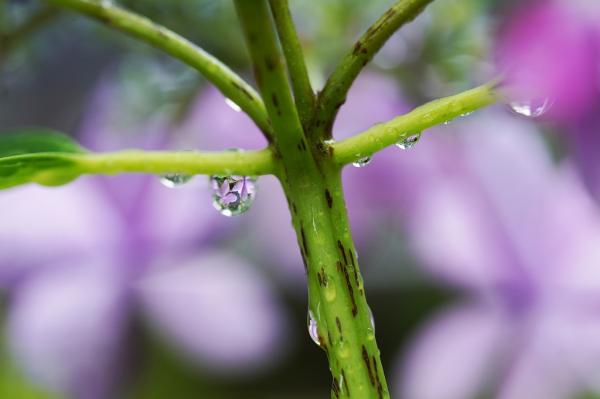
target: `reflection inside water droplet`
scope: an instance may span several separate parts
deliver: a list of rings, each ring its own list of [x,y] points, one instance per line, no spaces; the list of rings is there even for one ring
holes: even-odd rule
[[[318,328],[316,318],[315,320],[314,315],[311,310],[309,310],[307,316],[307,325],[309,334],[314,343],[315,343],[319,346],[321,345],[318,332]]]
[[[219,211],[222,215],[230,217],[238,215],[247,211],[251,206],[254,200],[256,192],[256,179],[246,176],[231,175],[233,176],[211,176],[210,180],[213,191],[212,201],[213,207]]]
[[[403,150],[407,150],[410,149],[415,146],[416,143],[420,140],[421,134],[420,132],[409,136],[402,140],[397,143],[396,144],[397,147]]]
[[[363,157],[352,163],[353,166],[359,168],[367,166],[371,161],[371,157]]]
[[[523,116],[533,118],[539,117],[546,113],[551,107],[553,102],[546,98],[544,99],[540,99],[517,101],[512,101],[508,104],[511,109],[516,113]]]
[[[191,180],[193,176],[191,175],[175,173],[171,173],[169,174],[165,174],[160,176],[160,182],[166,187],[170,188],[174,188],[179,187],[185,184]]]

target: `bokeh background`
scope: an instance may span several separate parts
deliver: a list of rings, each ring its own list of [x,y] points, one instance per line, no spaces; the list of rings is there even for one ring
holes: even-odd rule
[[[518,114],[504,103],[426,131],[413,149],[387,148],[363,168],[347,167],[344,177],[349,213],[392,397],[411,399],[513,398],[518,399],[600,398],[600,60],[600,4],[595,0],[438,0],[418,18],[392,37],[355,84],[333,130],[338,140],[407,111],[425,101],[464,90],[501,75],[506,83],[506,102],[516,101],[535,117]],[[203,175],[176,189],[165,188],[156,176],[85,177],[61,188],[22,187],[0,192],[0,399],[51,398],[323,398],[329,396],[330,378],[324,353],[310,340],[306,325],[307,302],[303,269],[282,192],[272,177],[259,178],[256,201],[245,215],[227,219],[211,207],[211,187]],[[226,104],[223,97],[194,71],[163,54],[81,16],[45,8],[43,2],[32,0],[0,0],[0,131],[23,126],[44,126],[67,132],[92,150],[261,148],[266,144],[249,119]],[[388,0],[290,0],[315,90],[362,32],[393,2]],[[189,37],[251,80],[246,52],[231,2],[219,0],[123,0],[119,3]]]

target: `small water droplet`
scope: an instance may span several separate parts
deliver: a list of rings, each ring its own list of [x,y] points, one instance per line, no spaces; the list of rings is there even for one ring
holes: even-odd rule
[[[550,108],[552,106],[552,102],[547,98],[543,99],[539,99],[519,101],[511,101],[508,106],[516,113],[523,116],[533,118],[539,117],[546,113]]]
[[[469,112],[467,112],[460,114],[460,117],[466,117],[472,114],[473,112],[471,111]]]
[[[241,107],[236,103],[232,100],[228,98],[225,98],[225,103],[232,109],[237,112],[241,112]]]
[[[344,374],[340,374],[339,379],[339,390],[340,392],[344,392],[344,388],[345,388],[344,384],[345,384],[344,378]]]
[[[371,326],[373,330],[374,333],[375,331],[375,321],[373,313],[370,307],[366,306],[368,307],[368,310],[370,321]]]
[[[371,161],[371,157],[363,157],[352,163],[353,166],[359,168],[361,168],[367,166]]]
[[[213,191],[212,201],[213,207],[219,211],[223,215],[229,217],[241,214],[248,210],[251,206],[254,200],[256,192],[256,181],[253,177],[233,175],[231,176],[211,176],[210,180]]]
[[[318,332],[318,327],[317,322],[311,310],[308,311],[307,320],[307,325],[309,334],[312,340],[319,346],[321,345]]]
[[[185,184],[191,180],[193,176],[191,175],[175,173],[171,173],[169,174],[165,174],[160,176],[160,182],[165,186],[169,188],[174,188],[179,187]]]
[[[449,125],[451,122],[451,120],[447,120],[443,122],[443,125]]]
[[[397,143],[396,144],[397,147],[403,150],[407,150],[410,149],[415,146],[415,145],[420,139],[421,135],[420,131],[419,133],[414,134],[407,137]]]

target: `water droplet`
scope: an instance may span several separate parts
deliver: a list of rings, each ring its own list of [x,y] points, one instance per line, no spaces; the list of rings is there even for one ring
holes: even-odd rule
[[[552,102],[547,98],[543,99],[539,99],[519,101],[511,101],[509,104],[510,108],[516,113],[523,116],[528,117],[534,118],[539,117],[546,113],[550,108],[552,106]]]
[[[370,323],[374,333],[375,330],[375,321],[373,313],[370,307],[367,306],[370,320]]]
[[[307,320],[307,325],[309,334],[312,340],[319,346],[321,345],[319,337],[318,330],[317,322],[311,310],[308,311]]]
[[[256,181],[253,177],[232,175],[233,176],[211,176],[210,180],[213,191],[212,202],[213,206],[223,215],[229,217],[238,215],[248,210],[252,204],[254,200],[256,192]]]
[[[420,139],[421,135],[420,131],[419,133],[414,134],[407,137],[397,143],[396,144],[397,147],[403,150],[407,150],[412,148]]]
[[[241,112],[241,107],[236,103],[232,100],[228,98],[225,98],[225,103],[232,109],[237,112]]]
[[[447,120],[443,122],[443,125],[449,125],[451,122],[451,120]]]
[[[371,157],[363,157],[352,163],[353,166],[359,168],[361,168],[367,166],[371,161]]]
[[[165,186],[169,188],[174,188],[179,187],[185,184],[191,180],[193,176],[191,175],[175,173],[165,174],[160,176],[160,182]]]

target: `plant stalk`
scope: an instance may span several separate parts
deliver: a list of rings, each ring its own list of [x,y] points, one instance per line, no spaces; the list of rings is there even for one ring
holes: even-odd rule
[[[319,150],[324,147],[319,142],[307,142],[291,93],[266,0],[236,0],[235,3],[253,63],[257,82],[273,126],[273,149],[276,174],[285,190],[308,280],[309,308],[317,324],[318,342],[327,355],[333,379],[331,398],[374,399],[390,398],[372,325],[356,254],[350,232],[341,184],[340,169],[329,152]]]

